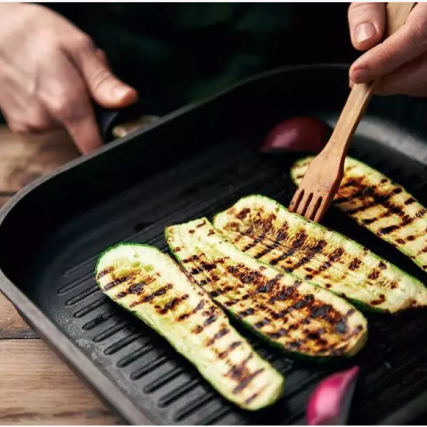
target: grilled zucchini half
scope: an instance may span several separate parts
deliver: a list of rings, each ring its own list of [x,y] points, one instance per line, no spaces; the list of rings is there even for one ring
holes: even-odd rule
[[[366,228],[385,241],[391,244],[407,256],[423,270],[427,272],[427,209],[402,187],[381,173],[361,162],[347,156],[345,163],[344,176],[333,203],[339,209],[344,212],[362,226]],[[307,157],[296,162],[291,169],[291,176],[296,185],[300,183],[313,157]]]
[[[184,269],[196,279],[201,287],[207,291],[213,300],[248,327],[270,343],[292,354],[323,360],[353,356],[364,346],[367,336],[367,322],[363,315],[346,301],[328,291],[301,280],[290,274],[286,274],[267,264],[259,262],[241,251],[217,233],[212,224],[205,217],[184,224],[171,226],[166,229],[166,239],[171,250],[175,255]]]
[[[253,195],[241,199],[233,206],[215,217],[213,223],[216,229],[238,248],[254,258],[279,268],[282,272],[291,273],[300,279],[310,281],[339,295],[343,296],[362,307],[394,313],[412,307],[427,306],[427,290],[421,282],[376,255],[357,243],[339,234],[289,211],[274,200],[260,195]]]
[[[230,324],[227,316],[189,276],[178,266],[172,258],[153,247],[136,244],[121,244],[106,251],[99,259],[96,270],[97,282],[103,293],[132,313],[165,338],[173,347],[193,364],[204,378],[222,395],[240,407],[247,410],[257,410],[270,405],[277,401],[283,393],[284,379],[272,366],[258,355],[249,344]]]

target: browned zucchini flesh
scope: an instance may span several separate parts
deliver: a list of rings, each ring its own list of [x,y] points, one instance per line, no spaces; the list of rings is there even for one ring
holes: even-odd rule
[[[357,243],[333,231],[289,211],[274,200],[260,195],[253,195],[241,199],[233,206],[215,217],[214,226],[231,242],[238,248],[254,258],[274,266],[283,272],[292,273],[301,280],[307,280],[343,296],[357,304],[366,308],[394,313],[410,308],[427,306],[427,288],[419,281]]]
[[[347,157],[345,163],[344,176],[333,203],[337,208],[344,212],[358,223],[385,241],[391,244],[407,256],[422,269],[427,272],[427,208],[423,206],[410,194],[404,188],[373,168],[351,157]],[[301,181],[313,157],[307,157],[296,162],[292,167],[291,174],[293,181],[297,184]]]
[[[170,248],[184,269],[195,278],[200,286],[207,291],[213,300],[248,327],[269,342],[290,353],[313,358],[323,359],[354,356],[364,345],[367,337],[367,322],[363,315],[348,302],[328,291],[252,258],[221,237],[205,217],[183,224],[166,228],[166,239]]]
[[[284,379],[270,364],[260,357],[230,323],[228,317],[190,277],[167,255],[153,247],[136,244],[121,244],[107,250],[100,258],[96,270],[97,282],[102,291],[114,301],[132,313],[165,338],[173,347],[193,364],[207,381],[222,395],[240,407],[249,410],[257,410],[273,404],[283,395]]]

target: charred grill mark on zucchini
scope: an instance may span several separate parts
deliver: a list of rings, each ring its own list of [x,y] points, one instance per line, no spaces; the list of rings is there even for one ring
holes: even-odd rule
[[[144,282],[138,282],[140,283],[135,283],[128,287],[127,292],[130,293],[135,294],[139,294],[142,290],[145,284]],[[149,285],[152,282],[148,282]],[[105,290],[107,290],[106,288]]]
[[[353,259],[352,259],[349,265],[349,269],[354,271],[358,269],[361,266],[362,262],[359,258],[355,258]]]
[[[223,328],[219,330],[220,331],[216,333],[213,338],[209,339],[209,340],[207,343],[208,346],[212,346],[216,340],[220,339],[226,335],[230,332],[230,329],[226,327],[223,327]]]
[[[389,234],[396,230],[397,230],[401,227],[397,225],[391,225],[393,226],[389,226],[381,228],[378,230],[378,234],[381,236]]]
[[[247,361],[245,361],[241,363],[243,364],[238,365],[231,368],[228,375],[233,378],[239,381],[245,377],[245,362]]]
[[[224,359],[228,356],[236,349],[242,345],[242,342],[233,342],[235,343],[231,343],[226,350],[218,354],[218,356],[220,359]],[[253,356],[254,355],[249,355],[247,359],[248,360],[252,358]],[[228,363],[230,367],[231,365],[232,367],[231,363]]]
[[[159,313],[163,315],[167,313],[169,311],[175,311],[179,304],[184,303],[189,297],[188,293],[183,295],[179,297],[176,297],[171,300],[162,307],[159,309]]]
[[[284,381],[280,374],[269,364],[255,353],[248,343],[231,325],[227,317],[220,307],[211,301],[190,276],[184,273],[171,258],[154,248],[136,244],[125,244],[109,249],[99,260],[96,273],[97,282],[101,290],[113,300],[132,312],[149,326],[164,336],[174,347],[194,364],[205,378],[222,394],[240,407],[251,410],[260,409],[273,403],[282,395]],[[210,274],[213,268],[205,268],[203,272]],[[233,369],[241,375],[230,375]],[[135,257],[139,262],[134,263]]]
[[[237,202],[232,208],[234,214],[229,209],[215,216],[214,226],[232,243],[252,257],[269,264],[285,273],[291,273],[300,279],[309,281],[371,309],[394,312],[414,307],[427,306],[427,291],[423,284],[391,264],[378,257],[365,248],[339,234],[291,213],[275,201],[262,196],[248,196]],[[239,221],[237,216],[240,211],[250,209],[244,221]],[[261,234],[263,239],[246,250],[250,243],[254,243]],[[413,299],[417,301],[414,306]]]
[[[191,262],[196,261],[198,260],[198,256],[197,255],[193,255],[188,258],[181,261],[184,263],[188,263]]]
[[[138,291],[138,295],[140,295],[140,299],[137,299],[133,302],[130,305],[131,308],[143,303],[148,303],[153,301],[158,297],[164,296],[167,292],[169,290],[173,288],[173,284],[169,284],[167,285],[162,287],[152,292],[153,293],[142,294]],[[137,293],[135,292],[130,292],[133,293]],[[147,284],[147,282],[144,283]]]
[[[298,310],[301,312],[303,308],[307,308],[307,312],[302,315],[301,318],[311,317],[318,318],[329,313],[330,306],[328,305],[325,307],[313,306],[313,295],[308,295],[302,298],[297,292],[295,287],[289,287],[284,291],[277,295],[270,286],[259,286],[256,291],[261,294],[270,293],[270,298],[261,305],[256,300],[252,302],[252,306],[256,307],[256,313],[260,316],[262,312],[265,317],[261,321],[254,324],[255,329],[262,325],[263,326],[269,325],[275,320],[284,319],[283,326],[286,321],[285,315],[288,314],[292,315],[293,310]],[[267,335],[273,340],[277,340],[286,335],[286,331],[280,326],[277,332],[271,332]],[[273,306],[276,300],[285,301],[290,305],[287,309],[279,311],[275,310]],[[237,317],[242,318],[253,315],[255,310],[251,307],[246,310],[237,314]],[[298,325],[294,323],[288,327],[292,329],[297,329]],[[283,277],[283,275],[277,275],[276,277]],[[302,342],[297,345],[300,347]],[[240,277],[236,275],[238,279]],[[334,320],[328,319],[329,321]]]
[[[262,373],[265,370],[261,368],[253,373],[250,374],[240,380],[240,384],[234,388],[233,392],[236,394],[240,393],[243,389],[247,388],[250,384],[255,378],[257,376]]]
[[[219,318],[215,315],[213,313],[212,315],[207,318],[209,319],[206,319],[203,325],[204,327],[208,326],[217,320]]]
[[[112,273],[110,272],[114,269],[111,267],[109,267],[101,271],[97,274],[97,280],[101,279],[101,278],[107,274]]]
[[[122,283],[123,283],[129,280],[129,277],[126,276],[124,277],[117,278],[106,284],[103,289],[105,291],[107,291]]]
[[[253,242],[249,243],[245,248],[245,252],[246,251],[254,247],[259,243],[263,241],[264,237],[263,236],[256,238]]]
[[[205,329],[202,326],[198,325],[196,326],[190,331],[194,334],[199,334]]]
[[[193,310],[189,311],[186,312],[180,315],[177,319],[179,321],[187,320],[188,319],[195,314],[200,311],[205,307],[206,303],[205,299],[199,302],[199,303]],[[203,324],[203,328],[204,328],[210,324],[211,322],[206,324],[206,321],[204,325]],[[207,313],[211,313],[210,315],[214,316],[214,314],[210,312]],[[205,317],[206,316],[206,312],[204,312]]]
[[[378,265],[378,267],[382,270],[386,270],[387,268],[387,266],[385,262],[381,261],[380,261]]]
[[[253,315],[255,312],[256,311],[252,308],[248,308],[244,310],[237,313],[236,312],[236,316],[240,318],[240,319],[244,319],[245,317]],[[237,303],[239,301],[233,300],[233,303]]]
[[[382,304],[385,300],[385,296],[382,294],[380,294],[378,300],[373,301],[372,304],[373,305],[378,305]]]
[[[368,276],[369,279],[374,280],[378,279],[381,273],[377,270],[373,270]],[[384,299],[385,301],[385,298]]]
[[[366,338],[366,321],[363,316],[345,301],[330,293],[289,275],[284,274],[268,265],[263,265],[239,251],[232,245],[218,236],[209,222],[197,228],[198,220],[191,223],[169,227],[166,231],[166,237],[170,247],[180,246],[183,250],[177,255],[178,261],[182,253],[184,268],[190,272],[197,269],[196,280],[206,282],[204,288],[217,303],[263,337],[285,350],[313,357],[337,357],[356,353],[363,345]],[[301,245],[309,236],[301,232],[296,240],[295,246]],[[207,270],[199,267],[207,263],[212,266]],[[189,228],[198,230],[193,234],[189,233]],[[333,255],[337,258],[341,256],[339,251]],[[249,217],[246,211],[242,217]]]
[[[425,231],[427,227],[427,209],[423,206],[401,186],[397,184],[381,173],[363,163],[347,156],[345,165],[344,176],[340,187],[334,200],[334,205],[360,224],[387,242],[391,244],[411,259],[422,269],[427,272],[427,253],[421,250],[427,246],[427,236]],[[292,169],[292,177],[296,184],[300,182],[299,176],[304,174],[312,158],[310,157],[297,162]]]

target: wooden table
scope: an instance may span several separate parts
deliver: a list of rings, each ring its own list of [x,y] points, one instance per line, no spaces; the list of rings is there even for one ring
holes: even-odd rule
[[[50,424],[57,425],[86,424],[90,425],[107,424],[117,424],[116,420],[104,406],[31,329],[22,319],[4,296],[0,292],[0,424]],[[25,138],[14,135],[4,126],[0,126],[0,207],[4,204],[12,195],[34,179],[53,170],[79,155],[67,134],[61,131],[35,138]]]

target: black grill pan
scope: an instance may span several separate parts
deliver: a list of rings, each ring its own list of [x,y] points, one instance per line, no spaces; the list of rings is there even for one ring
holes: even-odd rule
[[[313,115],[334,123],[348,93],[347,67],[339,66],[301,66],[276,71],[248,81],[204,102],[173,113],[148,129],[107,145],[95,153],[70,163],[54,174],[27,187],[9,202],[0,212],[0,288],[30,323],[52,347],[104,400],[123,422],[134,424],[303,424],[306,401],[316,384],[327,374],[357,364],[362,368],[350,416],[351,424],[413,424],[427,412],[427,311],[396,316],[369,315],[370,337],[366,348],[353,360],[336,364],[317,364],[290,359],[251,337],[255,347],[287,377],[286,394],[273,408],[256,413],[244,412],[223,400],[199,375],[196,371],[163,340],[142,323],[113,304],[97,289],[93,274],[96,258],[107,246],[123,241],[150,243],[166,250],[163,234],[164,226],[219,212],[249,193],[263,193],[287,205],[295,189],[289,179],[289,168],[297,155],[261,155],[256,150],[268,130],[280,119],[298,115]],[[356,134],[350,154],[390,175],[427,204],[427,103],[420,99],[375,97]],[[327,225],[357,240],[427,283],[426,276],[399,253],[332,209],[325,220]]]

